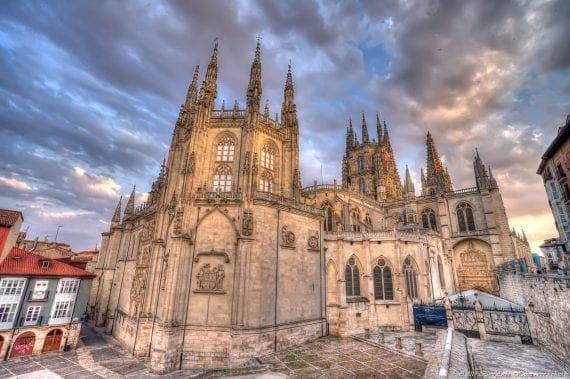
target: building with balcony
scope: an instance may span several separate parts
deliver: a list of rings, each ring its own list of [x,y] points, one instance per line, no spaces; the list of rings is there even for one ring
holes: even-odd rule
[[[79,268],[14,247],[0,265],[0,357],[5,359],[22,356],[39,354],[43,352],[65,350],[76,347],[78,340],[83,316],[85,312],[92,281],[95,275]]]
[[[543,179],[549,205],[553,215],[558,234],[558,242],[564,250],[565,257],[563,261],[570,262],[570,154],[570,115],[567,115],[565,125],[558,128],[558,133],[545,152],[542,157],[537,172]]]

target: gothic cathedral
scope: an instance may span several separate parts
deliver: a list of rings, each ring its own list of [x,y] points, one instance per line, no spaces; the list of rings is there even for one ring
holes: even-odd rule
[[[433,137],[427,133],[427,168],[421,175],[422,193],[417,196],[407,167],[403,183],[400,179],[387,125],[376,116],[377,141],[369,137],[366,117],[362,116],[361,143],[351,123],[347,130],[345,155],[342,162],[342,184],[316,185],[302,189],[299,165],[299,132],[291,68],[287,71],[280,117],[271,118],[267,106],[261,114],[261,53],[258,41],[250,73],[245,110],[236,103],[231,109],[216,109],[218,45],[217,41],[203,81],[198,90],[198,66],[175,126],[168,155],[145,203],[135,207],[134,189],[123,211],[119,201],[108,232],[103,233],[90,309],[97,325],[102,325],[136,356],[149,357],[152,371],[159,373],[191,368],[229,367],[257,356],[327,335],[347,336],[368,327],[408,330],[413,322],[410,305],[417,300],[430,301],[471,288],[497,294],[496,265],[522,257],[531,265],[529,244],[509,229],[508,221],[496,180],[477,154],[474,161],[476,187],[453,190],[451,178],[438,155]]]

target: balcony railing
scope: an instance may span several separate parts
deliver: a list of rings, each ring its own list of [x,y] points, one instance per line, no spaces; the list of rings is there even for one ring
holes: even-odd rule
[[[28,301],[45,301],[48,299],[49,293],[51,291],[29,291],[28,297]]]
[[[70,323],[71,321],[71,317],[50,317],[48,324],[51,325],[56,325]]]

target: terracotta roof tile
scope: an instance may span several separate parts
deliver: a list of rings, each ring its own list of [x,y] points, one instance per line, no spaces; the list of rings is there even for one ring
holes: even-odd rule
[[[2,209],[0,209],[0,226],[9,227],[13,226],[17,221],[19,217],[23,219],[23,216],[21,212],[17,211]]]
[[[71,277],[88,277],[93,278],[95,275],[82,269],[72,266],[56,260],[52,260],[30,252],[23,250],[14,247],[0,265],[0,275],[42,276]],[[46,268],[41,268],[40,261],[50,260],[50,266]]]

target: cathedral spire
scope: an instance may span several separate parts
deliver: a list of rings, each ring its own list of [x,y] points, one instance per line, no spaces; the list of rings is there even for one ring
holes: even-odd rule
[[[492,166],[488,166],[489,176],[489,188],[492,189],[498,189],[498,185],[496,180],[492,172],[491,167]]]
[[[383,144],[388,148],[391,150],[390,138],[389,137],[387,126],[385,121],[384,120],[384,125],[383,140]]]
[[[430,132],[428,130],[426,141],[426,158],[427,168],[424,193],[432,195],[438,193],[448,192],[452,190],[452,185],[451,180],[446,168],[445,169],[436,148],[434,140]]]
[[[196,65],[194,72],[192,81],[188,89],[187,94],[187,95],[184,107],[186,111],[190,111],[193,105],[196,103],[197,99],[197,94],[198,90],[197,86],[199,73],[199,65]]]
[[[261,79],[261,63],[260,40],[258,39],[255,51],[255,56],[251,66],[249,83],[247,91],[247,107],[253,112],[257,113],[259,110],[262,92]]]
[[[349,126],[347,127],[346,144],[346,156],[348,156],[348,152],[352,149],[354,142],[354,133],[351,119],[349,119]]]
[[[362,113],[362,139],[363,144],[367,144],[370,142],[368,132],[366,121],[364,113]]]
[[[296,110],[296,106],[294,98],[294,88],[292,75],[291,64],[289,64],[284,88],[284,95],[281,113],[281,121],[286,129],[287,138],[292,141],[294,145],[298,144],[298,123]]]
[[[406,197],[411,197],[415,196],[415,190],[413,182],[411,178],[410,172],[407,164],[406,166],[405,178],[404,187],[404,192],[406,195]]]
[[[133,189],[129,197],[124,213],[124,218],[125,220],[133,216],[134,215],[135,197],[135,186],[133,186]]]
[[[121,216],[122,200],[122,196],[121,196],[114,212],[114,214],[111,222],[112,226],[120,224],[121,220]]]
[[[378,140],[378,145],[381,145],[382,143],[382,126],[378,113],[376,113],[376,128]]]
[[[205,79],[202,85],[200,92],[200,100],[202,104],[210,109],[213,109],[214,102],[217,96],[217,67],[218,45],[218,41],[217,37],[214,41],[214,46],[212,55],[209,64],[207,68]]]
[[[490,185],[490,179],[488,174],[486,168],[481,159],[477,147],[475,150],[473,165],[476,183],[478,189],[481,190],[489,189]]]

